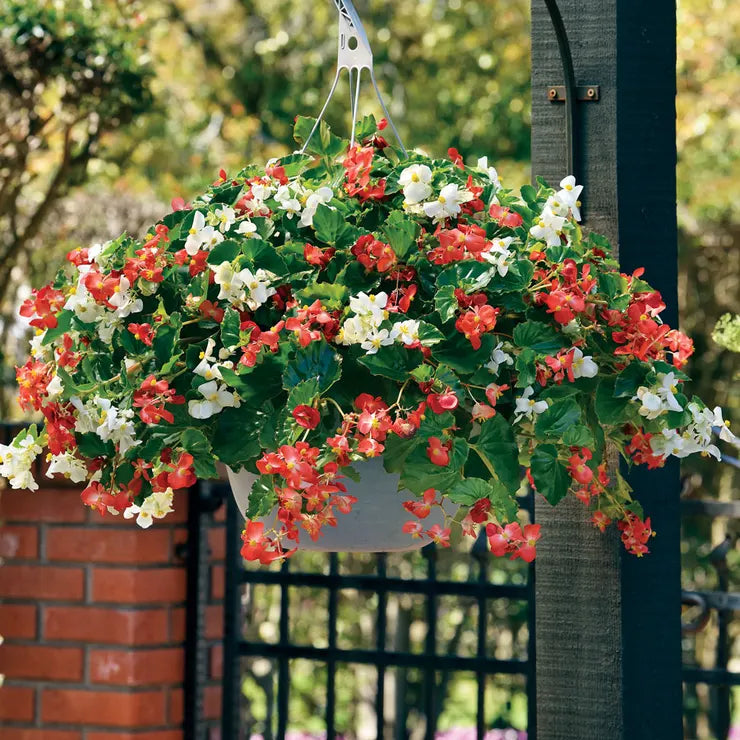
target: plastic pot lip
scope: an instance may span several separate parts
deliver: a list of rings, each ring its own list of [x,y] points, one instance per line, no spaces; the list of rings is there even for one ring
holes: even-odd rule
[[[337,513],[337,527],[325,527],[320,538],[315,542],[301,529],[298,549],[325,552],[400,552],[417,550],[429,543],[427,539],[415,538],[402,531],[402,525],[414,517],[403,508],[403,501],[411,496],[398,491],[399,474],[385,471],[381,456],[356,464],[362,478],[359,483],[347,479],[347,492],[358,497],[358,502],[349,514]],[[259,476],[246,470],[235,473],[231,468],[227,468],[233,496],[242,515],[246,508],[252,481]],[[440,510],[436,507],[424,521],[425,529],[437,524],[442,525],[444,520]],[[265,522],[266,526],[273,526],[273,512],[257,520]]]

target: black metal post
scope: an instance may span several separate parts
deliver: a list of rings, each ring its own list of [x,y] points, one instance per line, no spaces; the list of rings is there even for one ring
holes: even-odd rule
[[[239,553],[239,533],[242,523],[242,518],[233,496],[226,495],[226,528],[224,612],[223,659],[222,717],[222,739],[240,740],[242,733],[240,726],[240,689],[241,663],[238,645],[242,624],[241,593],[241,580],[236,573],[242,568]]]

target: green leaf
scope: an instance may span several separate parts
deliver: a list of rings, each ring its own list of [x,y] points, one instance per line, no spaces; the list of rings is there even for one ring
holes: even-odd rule
[[[239,261],[240,265],[245,262],[255,271],[260,268],[267,270],[279,276],[287,275],[288,273],[285,262],[269,241],[257,238],[251,238],[245,242],[242,248],[243,257]]]
[[[179,339],[182,321],[179,313],[172,313],[166,323],[159,324],[153,342],[153,347],[155,354],[160,366],[168,362],[176,352],[175,348]]]
[[[462,480],[457,483],[448,491],[447,496],[451,502],[466,506],[471,506],[481,499],[487,499],[491,501],[493,512],[499,522],[509,522],[515,518],[518,508],[515,498],[502,484],[495,480],[489,481],[474,477]]]
[[[218,451],[220,461],[234,469],[250,464],[262,455],[262,448],[258,438],[263,426],[268,420],[263,413],[244,404],[237,408],[226,408],[217,415],[217,424],[213,439],[213,444]]]
[[[383,455],[384,468],[389,472],[399,473],[403,471],[406,460],[410,453],[419,446],[427,447],[427,437],[436,436],[441,437],[444,430],[454,425],[455,421],[454,415],[448,411],[441,414],[428,413],[424,417],[417,433],[412,438],[402,438],[395,435],[389,435],[385,442],[385,449]]]
[[[454,288],[459,288],[465,285],[472,287],[480,277],[490,271],[490,264],[483,262],[479,262],[476,260],[463,260],[452,265],[444,269],[439,275],[437,279],[437,285],[439,289],[445,286],[450,286]]]
[[[618,425],[630,421],[634,415],[631,411],[631,401],[629,397],[615,397],[615,381],[612,377],[607,379],[602,379],[597,386],[595,404],[595,410],[600,423],[608,425]]]
[[[437,361],[447,364],[457,372],[464,374],[471,374],[487,363],[490,359],[491,352],[496,342],[495,336],[491,334],[484,334],[481,338],[481,348],[475,351],[470,342],[460,333],[454,330],[453,336],[435,346],[432,351],[433,356]]]
[[[414,448],[408,456],[401,472],[400,486],[418,495],[428,488],[432,488],[444,494],[461,478],[461,471],[469,452],[467,441],[455,437],[450,454],[450,460],[448,466],[442,467],[431,463],[426,452],[426,439],[419,445]]]
[[[425,364],[413,369],[410,374],[416,381],[422,383],[430,381],[434,376],[435,372],[433,367]]]
[[[527,184],[521,187],[521,194],[522,198],[532,210],[537,210],[537,190],[531,185]]]
[[[618,374],[614,387],[614,396],[619,397],[633,397],[636,393],[638,387],[644,384],[645,378],[649,371],[649,367],[638,361],[634,361]]]
[[[277,502],[277,496],[274,489],[271,476],[262,475],[255,480],[250,493],[248,507],[246,513],[246,519],[253,519],[265,516],[271,512]]]
[[[520,347],[529,348],[540,354],[549,354],[556,352],[564,346],[562,337],[553,326],[542,322],[529,320],[519,324],[514,328],[513,335],[514,342]]]
[[[415,248],[420,229],[419,225],[407,218],[399,211],[392,211],[388,218],[386,219],[383,230],[390,245],[396,254],[399,260],[403,261]]]
[[[518,374],[516,387],[523,388],[533,385],[536,379],[536,356],[534,350],[528,348],[522,350],[516,358],[515,363],[515,367]]]
[[[336,246],[337,242],[347,227],[344,216],[338,211],[321,202],[318,207],[313,219],[313,224],[317,238],[326,243],[332,246]]]
[[[213,265],[219,265],[223,262],[232,262],[241,252],[241,246],[238,242],[231,240],[225,240],[216,245],[209,253],[207,259],[208,264]]]
[[[529,259],[521,259],[513,262],[510,266],[506,276],[501,276],[496,272],[486,287],[489,292],[495,293],[520,292],[524,290],[530,283],[534,273],[534,265]]]
[[[359,356],[357,361],[370,370],[373,375],[377,375],[401,382],[405,381],[409,376],[422,362],[422,356],[418,351],[406,349],[399,345],[382,346],[375,354],[364,354]]]
[[[424,347],[432,346],[444,340],[445,336],[436,326],[424,321],[419,321],[419,340]]]
[[[86,457],[91,458],[102,457],[113,458],[115,454],[114,444],[110,441],[102,441],[99,436],[93,432],[77,435],[77,446],[79,451]]]
[[[183,448],[193,456],[193,467],[196,475],[200,478],[216,478],[218,475],[210,442],[200,430],[192,428],[188,428],[182,433],[180,441]]]
[[[581,417],[581,409],[579,404],[572,398],[566,398],[566,399],[553,403],[541,414],[537,418],[535,425],[535,434],[538,438],[549,437],[553,437],[560,438],[568,428],[580,421]]]
[[[530,468],[537,492],[543,495],[550,504],[554,506],[565,497],[569,489],[571,480],[566,468],[557,458],[559,453],[554,445],[546,444],[540,444],[536,448],[532,456]]]
[[[575,424],[566,430],[562,436],[562,443],[569,446],[586,447],[593,451],[596,444],[594,436],[589,428],[581,424]]]
[[[47,329],[42,342],[44,346],[49,344],[70,330],[72,323],[74,312],[69,310],[64,309],[56,315],[57,321],[57,326],[53,328]]]
[[[321,393],[329,389],[341,376],[341,357],[323,340],[312,342],[305,348],[301,347],[296,352],[295,358],[290,361],[283,374],[282,382],[285,389],[289,390],[302,381],[313,379],[317,379]]]
[[[291,389],[288,396],[287,407],[290,412],[297,406],[302,405],[312,405],[316,397],[319,393],[319,384],[316,378],[300,382]]]
[[[458,302],[454,294],[455,286],[451,285],[446,285],[437,289],[434,296],[435,308],[444,322],[449,321],[454,319],[458,308]]]
[[[342,309],[346,305],[349,292],[347,287],[339,283],[321,283],[313,282],[294,293],[295,297],[304,304],[311,304],[317,299],[321,301],[323,306],[331,310]]]
[[[521,480],[521,475],[518,457],[519,452],[512,427],[500,413],[492,418],[481,423],[481,431],[474,443],[474,448],[480,451],[490,463],[498,480],[513,494],[518,490]]]
[[[341,154],[346,149],[346,143],[336,135],[332,134],[326,122],[322,120],[317,131],[312,135],[305,149],[310,152],[332,158]],[[297,143],[303,144],[307,141],[313,127],[316,119],[302,116],[297,116],[294,128],[294,137]]]
[[[220,335],[222,344],[226,348],[231,348],[239,345],[239,337],[240,317],[238,312],[234,309],[229,307],[225,311],[223,319],[220,326]]]

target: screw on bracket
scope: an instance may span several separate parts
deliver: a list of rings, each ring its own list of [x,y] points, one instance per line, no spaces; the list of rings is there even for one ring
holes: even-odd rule
[[[600,96],[600,85],[585,85],[576,87],[576,99],[581,102],[591,102],[598,101]],[[547,96],[550,101],[555,102],[566,102],[566,90],[565,86],[555,85],[550,85],[547,89]]]

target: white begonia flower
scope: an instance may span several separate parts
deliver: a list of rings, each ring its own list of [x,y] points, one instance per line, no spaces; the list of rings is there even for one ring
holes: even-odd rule
[[[536,224],[530,228],[530,234],[538,240],[544,240],[548,246],[557,246],[561,244],[560,234],[566,221],[565,217],[555,214],[550,207],[546,205],[541,214]]]
[[[131,290],[131,283],[125,276],[121,276],[119,283],[115,288],[113,295],[108,299],[108,303],[113,306],[115,315],[119,318],[125,318],[131,314],[140,312],[143,308],[143,304],[142,299],[136,298]]]
[[[485,156],[478,159],[477,164],[477,168],[485,172],[492,183],[494,187],[494,193],[502,187],[499,175],[498,174],[496,168],[488,165],[488,161],[486,156]]]
[[[262,183],[256,183],[251,186],[251,191],[254,198],[259,201],[264,201],[268,199],[273,193],[273,187],[270,185]]]
[[[77,286],[72,289],[65,303],[64,308],[68,310],[72,310],[79,319],[85,323],[93,323],[105,313],[105,308],[97,303],[93,297],[89,292],[83,282],[87,270],[80,272]]]
[[[256,239],[260,236],[257,233],[257,226],[253,222],[248,219],[244,219],[239,222],[237,229],[237,234],[254,234]]]
[[[61,394],[63,390],[63,384],[61,379],[56,373],[51,380],[47,385],[46,392],[49,400],[54,400],[58,398]]]
[[[573,336],[578,335],[581,331],[581,327],[577,319],[575,318],[567,324],[561,327],[561,332],[567,336]]]
[[[244,301],[244,294],[245,278],[243,274],[246,271],[236,272],[230,262],[225,261],[216,266],[211,265],[211,269],[214,273],[214,281],[220,288],[218,299],[225,299],[232,303]]]
[[[386,317],[385,308],[387,304],[388,297],[387,293],[383,292],[369,295],[361,291],[357,296],[350,297],[350,309],[360,316],[366,316],[379,324]]]
[[[640,414],[648,419],[656,419],[663,411],[663,403],[660,397],[645,386],[640,386],[632,400],[639,400],[641,403]]]
[[[419,164],[415,164],[407,167],[402,171],[399,179],[399,183],[402,187],[405,200],[405,205],[413,205],[423,202],[432,192],[432,188],[430,184],[432,179],[432,171],[427,165]]]
[[[258,269],[254,274],[247,269],[243,269],[239,274],[244,281],[245,288],[249,291],[246,301],[247,305],[251,310],[255,310],[267,301],[269,297],[276,293],[276,289],[270,286],[271,280],[274,276],[262,269]]]
[[[319,205],[329,203],[334,195],[333,190],[325,185],[316,191],[309,194],[306,199],[299,223],[300,226],[305,227],[313,226],[313,218],[317,210]]]
[[[123,323],[114,313],[101,317],[96,326],[96,330],[100,339],[103,343],[110,344],[114,333],[117,328],[122,327]]]
[[[223,235],[211,225],[207,225],[205,215],[200,211],[195,211],[193,223],[189,231],[184,247],[188,255],[193,256],[202,249],[210,251],[219,243],[224,240]]]
[[[279,187],[274,197],[278,203],[280,209],[286,211],[286,215],[290,219],[301,211],[301,204],[288,185],[284,185]]]
[[[160,519],[175,510],[172,508],[173,496],[173,490],[169,488],[164,491],[156,492],[149,495],[140,506],[132,504],[123,513],[124,518],[129,519],[136,515],[137,516],[136,523],[143,528],[147,528],[151,526],[154,519]]]
[[[712,427],[719,428],[718,436],[724,441],[732,444],[738,446],[740,445],[740,439],[730,430],[730,422],[723,419],[723,412],[720,406],[716,406],[711,412],[712,418],[711,423]]]
[[[514,240],[513,236],[504,238],[497,238],[492,240],[492,245],[490,249],[481,253],[481,257],[494,266],[495,269],[501,277],[505,277],[509,269],[511,259],[514,253],[508,249],[510,245]]]
[[[571,175],[564,178],[560,183],[561,190],[556,193],[556,198],[568,208],[569,208],[576,222],[581,220],[579,196],[583,190],[583,185],[576,185],[576,181],[574,176]]]
[[[56,455],[49,455],[49,464],[47,469],[46,476],[50,478],[57,474],[59,474],[75,483],[79,483],[87,480],[88,474],[87,468],[84,462],[76,457],[73,452],[66,452]]]
[[[494,374],[498,374],[499,369],[501,365],[514,365],[514,360],[512,356],[503,351],[503,342],[499,342],[496,347],[492,351],[490,361],[484,366]]]
[[[676,399],[674,394],[678,392],[678,381],[674,373],[672,372],[666,374],[660,373],[656,376],[661,385],[657,389],[658,396],[662,399],[664,406],[667,410],[681,412],[683,409]]]
[[[198,419],[206,419],[220,412],[223,408],[230,407],[239,407],[239,401],[235,393],[230,392],[223,386],[213,380],[199,386],[198,391],[203,397],[204,400],[190,400],[188,403],[188,411],[191,416]]]
[[[381,346],[386,346],[392,344],[394,340],[390,335],[388,329],[375,329],[369,333],[365,339],[361,344],[361,348],[365,350],[367,354],[375,354],[379,350]]]
[[[573,376],[576,378],[584,377],[589,378],[595,377],[598,373],[599,368],[592,356],[585,356],[580,348],[574,348],[572,366]]]
[[[30,433],[22,439],[17,439],[10,445],[0,445],[0,476],[6,478],[13,489],[21,490],[25,489],[33,491],[38,490],[38,485],[34,479],[31,470],[37,456],[42,452],[42,448]]]
[[[531,420],[537,415],[543,413],[548,407],[547,402],[543,400],[537,401],[532,398],[534,391],[533,386],[528,386],[523,392],[521,397],[517,398],[516,402],[514,422],[517,422],[525,417]]]
[[[214,214],[217,221],[219,231],[224,234],[229,231],[231,227],[236,221],[236,217],[234,209],[228,206],[223,206],[216,209]]]
[[[206,350],[199,354],[200,361],[193,370],[194,373],[203,377],[209,380],[222,380],[220,369],[218,364],[214,361],[213,352],[215,345],[215,340],[210,337],[207,341]]]
[[[395,341],[399,341],[408,346],[413,344],[419,340],[419,321],[408,319],[395,324],[391,331],[391,338]]]
[[[113,405],[109,399],[96,396],[93,400],[94,405],[98,407],[97,419],[93,418],[97,425],[94,431],[102,441],[112,441],[118,446],[120,454],[124,455],[129,449],[140,444],[141,440],[136,440],[133,422],[134,413],[133,409],[120,409]]]
[[[445,219],[457,216],[461,210],[461,204],[473,199],[474,195],[465,189],[461,190],[457,184],[452,183],[443,186],[437,199],[423,204],[423,210],[427,217],[431,218],[436,222],[444,221]]]

